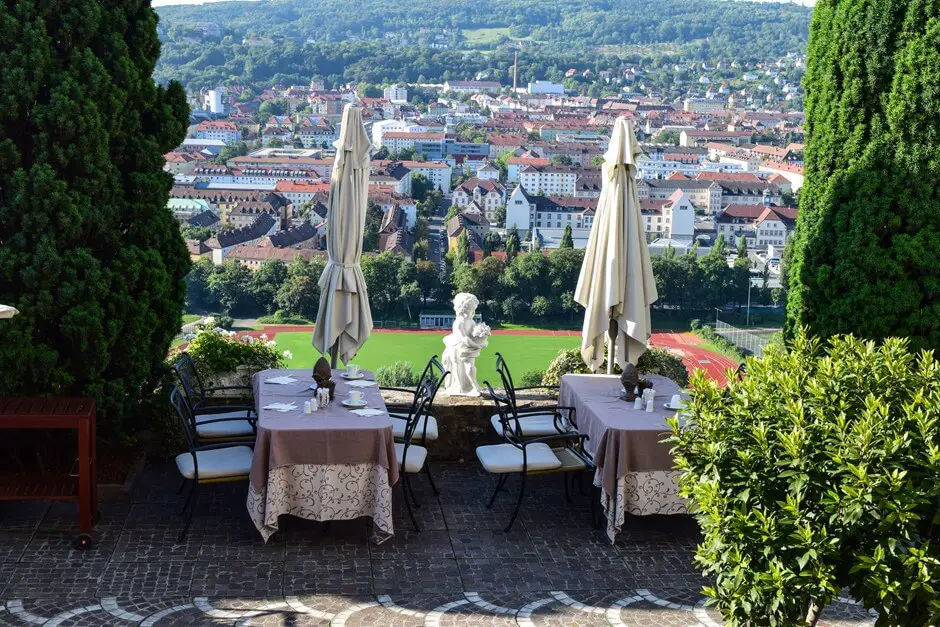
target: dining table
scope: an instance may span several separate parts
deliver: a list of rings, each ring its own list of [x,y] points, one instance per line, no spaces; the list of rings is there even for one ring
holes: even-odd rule
[[[584,447],[592,457],[596,468],[594,483],[601,491],[601,502],[607,519],[606,532],[612,543],[624,523],[625,515],[680,514],[688,512],[686,500],[679,496],[677,481],[679,473],[674,468],[670,444],[662,440],[672,434],[665,420],[678,412],[665,406],[675,394],[681,395],[679,385],[664,376],[646,375],[654,390],[653,411],[634,408],[634,402],[622,399],[623,390],[619,376],[595,374],[567,374],[562,377],[559,393],[559,405],[573,408],[578,432],[589,436]]]
[[[334,370],[335,398],[327,406],[305,414],[304,402],[316,397],[312,370],[272,369],[258,372],[251,378],[257,412],[257,433],[251,469],[247,505],[251,519],[265,541],[278,531],[279,516],[287,514],[314,521],[346,520],[369,516],[373,521],[371,540],[380,544],[394,535],[392,511],[392,486],[397,483],[399,472],[395,453],[392,421],[373,374],[363,369],[355,379],[346,379],[346,371]],[[361,390],[367,409],[351,408],[342,404],[353,390]]]

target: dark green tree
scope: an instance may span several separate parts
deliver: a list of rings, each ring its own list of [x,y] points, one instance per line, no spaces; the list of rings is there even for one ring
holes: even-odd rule
[[[565,249],[570,249],[574,247],[572,231],[572,228],[570,224],[566,224],[560,244],[560,248]]]
[[[146,2],[81,0],[59,3],[24,0],[0,5],[0,30],[5,38],[0,50],[0,259],[0,302],[17,307],[22,314],[0,325],[0,363],[11,364],[0,380],[0,394],[81,394],[97,399],[99,426],[106,437],[120,437],[129,431],[135,405],[154,380],[181,321],[190,259],[177,226],[166,206],[173,176],[163,172],[163,155],[184,139],[189,113],[183,90],[177,82],[161,88],[151,77],[160,52],[156,14]]]
[[[432,187],[431,181],[425,175],[418,173],[413,173],[411,183],[411,194],[414,199],[419,202],[425,202],[428,193]]]
[[[787,330],[791,336],[801,324],[820,336],[850,332],[869,339],[895,335],[908,336],[916,347],[933,348],[940,346],[940,174],[940,133],[940,99],[935,98],[940,80],[940,5],[926,0],[829,0],[818,3],[812,23],[806,79],[806,122],[805,183],[800,192],[800,209],[792,260],[788,267]]]

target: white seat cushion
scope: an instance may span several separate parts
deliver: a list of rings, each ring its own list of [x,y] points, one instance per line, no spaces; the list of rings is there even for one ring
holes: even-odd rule
[[[560,433],[555,425],[554,414],[535,414],[527,415],[519,418],[519,425],[522,431],[522,437],[538,437],[554,435]],[[498,434],[503,436],[503,426],[498,413],[491,416],[491,423]]]
[[[408,473],[417,473],[421,471],[424,465],[427,455],[427,449],[421,446],[415,445],[409,445],[408,452],[405,468],[402,468],[402,458],[404,454],[405,443],[394,443],[395,449],[396,459],[400,469]]]
[[[246,420],[237,420],[246,416],[246,412],[244,410],[233,412],[227,412],[215,414],[203,414],[196,417],[196,427],[197,435],[201,438],[218,438],[252,436],[254,431],[250,422]],[[204,424],[208,421],[226,419],[224,422],[212,422]]]
[[[481,446],[476,449],[477,457],[487,472],[497,474],[523,471],[523,455],[522,450],[510,444],[491,445]],[[562,462],[546,443],[536,443],[526,446],[526,467],[528,471],[537,471],[557,469],[562,466]]]
[[[400,439],[404,438],[405,431],[407,423],[407,416],[400,414],[390,414],[393,427],[393,433],[395,438]],[[437,420],[432,416],[428,416],[427,419],[426,441],[433,441],[438,439],[439,434]],[[424,426],[423,422],[419,422],[411,441],[422,441],[423,431]]]
[[[208,479],[245,476],[249,474],[252,462],[253,450],[246,445],[212,450],[195,452],[198,460],[199,479]],[[181,474],[188,479],[195,479],[195,471],[192,453],[184,453],[176,456],[176,464]]]

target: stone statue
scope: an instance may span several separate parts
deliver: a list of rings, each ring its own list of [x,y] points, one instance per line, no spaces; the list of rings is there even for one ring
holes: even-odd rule
[[[625,398],[629,401],[633,401],[635,397],[635,389],[638,388],[640,380],[639,373],[635,365],[628,362],[622,371],[621,382],[625,391]]]
[[[443,394],[455,396],[479,396],[482,391],[477,381],[477,373],[475,361],[483,348],[487,346],[491,330],[487,324],[474,324],[474,318],[479,301],[474,295],[467,293],[458,293],[454,299],[454,309],[456,316],[451,334],[444,338],[445,348],[442,355],[442,365],[450,373],[444,383]]]

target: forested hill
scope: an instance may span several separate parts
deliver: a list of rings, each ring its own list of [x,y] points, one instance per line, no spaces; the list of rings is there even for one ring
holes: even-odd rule
[[[314,76],[336,80],[442,80],[444,71],[486,70],[486,61],[471,53],[478,51],[495,59],[492,65],[499,70],[500,56],[514,42],[521,42],[523,52],[553,64],[589,63],[590,68],[598,58],[618,57],[627,61],[658,58],[705,60],[729,59],[743,61],[769,59],[805,50],[811,10],[797,5],[732,2],[717,0],[267,0],[160,8],[164,46],[158,77],[181,79],[191,87],[205,86],[221,80],[271,81]],[[445,65],[460,56],[473,60],[468,67]],[[371,63],[388,63],[376,76]],[[348,72],[348,66],[366,61],[366,66]]]

